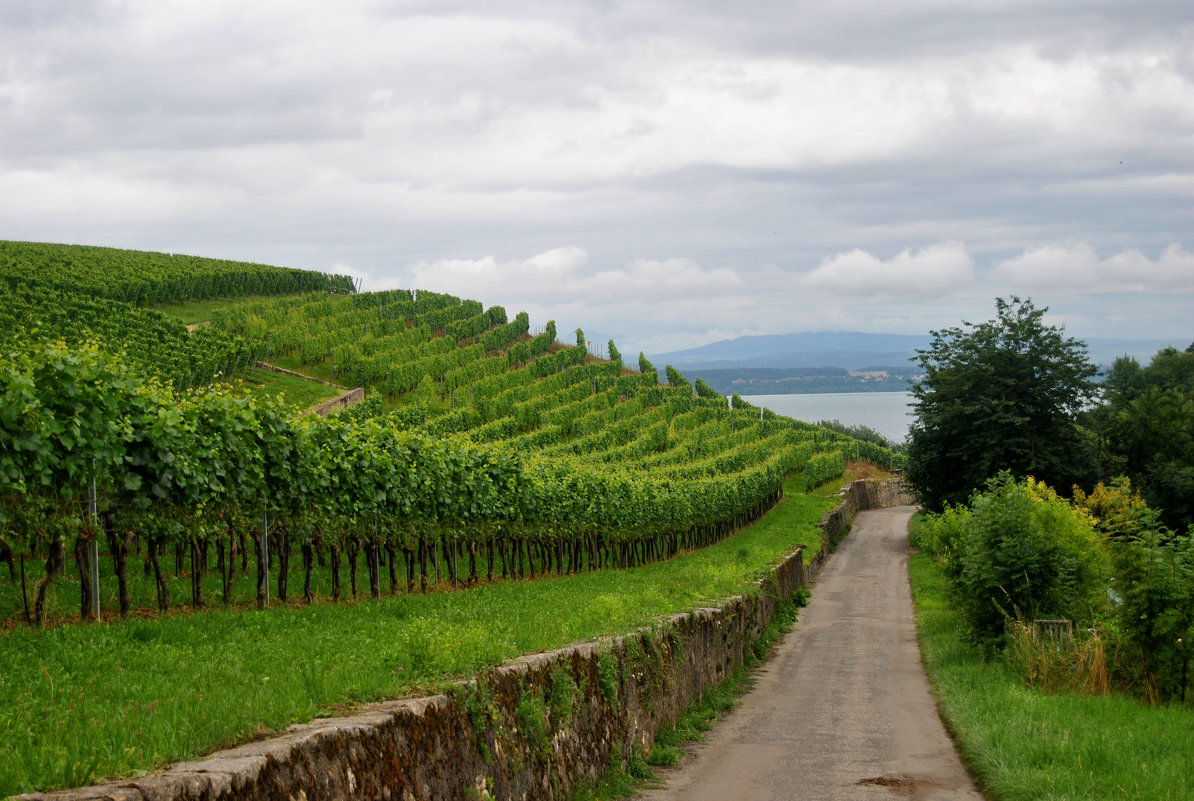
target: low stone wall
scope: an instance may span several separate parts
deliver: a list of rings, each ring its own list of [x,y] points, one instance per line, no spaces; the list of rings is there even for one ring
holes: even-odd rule
[[[915,498],[911,491],[899,480],[880,481],[873,479],[863,479],[851,482],[844,486],[840,494],[844,502],[824,515],[818,526],[824,531],[824,540],[831,550],[835,547],[848,530],[850,523],[858,511],[916,504]]]
[[[753,596],[729,598],[719,606],[673,616],[658,627],[622,637],[526,656],[438,696],[368,704],[353,714],[293,726],[281,736],[220,751],[202,760],[178,763],[163,773],[72,790],[22,796],[27,799],[127,799],[131,801],[213,801],[217,799],[274,799],[292,801],[323,799],[558,799],[567,797],[581,782],[594,782],[612,762],[648,749],[660,728],[675,721],[691,703],[742,665],[748,650],[775,615],[780,601],[811,582],[857,510],[907,502],[898,492],[856,481],[843,492],[845,502],[823,519],[821,526],[836,537],[805,567],[802,545],[784,558]]]
[[[365,399],[365,394],[364,389],[359,387],[348,391],[340,396],[325,403],[313,410],[313,413],[325,417],[333,412],[346,408],[362,401]]]
[[[361,387],[349,389],[336,384],[263,362],[255,362],[257,367],[280,374],[316,383],[346,391],[338,397],[326,402],[314,409],[312,413],[325,417],[333,412],[357,404],[365,399],[365,391]]]
[[[348,388],[337,384],[313,377],[294,371],[264,362],[258,361],[255,366],[269,371],[315,383],[321,384],[343,390]]]

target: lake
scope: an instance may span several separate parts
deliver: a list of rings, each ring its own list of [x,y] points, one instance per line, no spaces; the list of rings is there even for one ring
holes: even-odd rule
[[[908,392],[865,392],[859,393],[741,395],[743,399],[752,404],[765,407],[779,414],[812,423],[822,420],[837,420],[846,425],[865,425],[877,431],[894,443],[902,443],[913,419],[909,405],[913,397]]]

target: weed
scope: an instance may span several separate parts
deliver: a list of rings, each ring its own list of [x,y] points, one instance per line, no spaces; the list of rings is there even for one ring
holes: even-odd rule
[[[547,707],[542,693],[538,690],[528,690],[524,688],[518,704],[515,709],[515,718],[518,730],[534,751],[544,757],[549,757],[552,751],[547,716]]]
[[[620,756],[622,748],[621,743],[615,742],[610,754],[608,766],[600,781],[594,784],[583,783],[577,786],[571,796],[570,801],[601,801],[601,799],[617,799],[630,797],[645,783],[633,778],[627,771],[624,763]]]
[[[448,695],[458,702],[465,712],[476,737],[477,746],[484,762],[488,765],[492,760],[492,753],[488,741],[493,730],[499,714],[491,687],[483,681],[473,681],[466,684],[453,685],[448,691]]]
[[[617,658],[611,651],[604,651],[598,655],[597,663],[598,683],[603,700],[612,708],[616,709],[618,705],[618,694],[620,683],[619,667]]]
[[[642,780],[653,778],[654,774],[650,766],[639,751],[633,751],[627,760],[626,771],[633,779]]]
[[[570,721],[578,692],[578,686],[566,668],[558,665],[551,673],[551,689],[547,701],[551,716],[552,725],[557,728],[566,727]]]
[[[1081,633],[1069,640],[1042,636],[1036,626],[1017,619],[1009,623],[1006,657],[1010,666],[1026,683],[1047,692],[1075,691],[1096,695],[1106,695],[1111,689],[1104,640],[1096,630]]]
[[[649,753],[647,759],[647,764],[651,766],[662,766],[669,767],[678,764],[683,754],[683,750],[677,745],[666,745],[656,742]]]

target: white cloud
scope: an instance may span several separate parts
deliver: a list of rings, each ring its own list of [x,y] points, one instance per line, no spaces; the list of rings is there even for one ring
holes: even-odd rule
[[[666,302],[695,297],[703,298],[712,294],[739,291],[746,287],[738,272],[726,269],[706,269],[690,258],[632,259],[619,269],[590,270],[590,255],[585,249],[571,245],[552,249],[524,259],[500,260],[491,255],[475,259],[444,259],[416,263],[403,271],[410,285],[474,297],[499,296],[524,302],[553,300],[559,305],[567,302],[638,301]]]
[[[974,264],[964,244],[955,240],[931,245],[915,252],[906,249],[885,261],[862,249],[839,253],[826,259],[816,268],[801,279],[801,284],[809,289],[825,292],[839,292],[854,296],[897,295],[939,297],[971,284],[974,279]]]
[[[1111,293],[1115,292],[1154,293],[1194,292],[1194,256],[1179,243],[1172,243],[1154,260],[1137,249],[1124,250],[1101,260],[1094,247],[1084,241],[1077,243],[1045,245],[1028,249],[1019,255],[999,262],[993,273],[994,277],[1011,285],[1013,291],[1035,291],[1064,290],[1070,293]]]
[[[545,251],[525,259],[499,260],[491,255],[475,259],[445,259],[418,262],[404,271],[410,286],[451,293],[492,303],[494,297],[510,297],[524,299],[539,299],[558,295],[578,277],[590,258],[584,249],[574,246],[565,246]]]
[[[732,270],[724,269],[706,270],[690,258],[672,258],[663,260],[635,259],[626,264],[624,269],[600,272],[582,282],[583,291],[604,297],[653,297],[665,300],[707,295],[711,293],[734,292],[742,290],[745,285],[741,276]]]
[[[1098,263],[1098,257],[1093,247],[1084,242],[1066,245],[1046,245],[1028,249],[1016,257],[999,262],[994,270],[994,277],[1011,283],[1014,288],[1030,290],[1047,290],[1061,288],[1077,288],[1090,285],[1090,280]]]
[[[1065,293],[1053,310],[1134,330],[1107,309],[1136,309],[1153,330],[1186,330],[1189,311],[1150,290],[1186,291],[1193,271],[1185,248],[1194,175],[1194,70],[1189,56],[1190,4],[1175,0],[1085,8],[1036,0],[762,3],[745,15],[734,5],[653,0],[615,4],[456,0],[447,3],[295,0],[127,0],[119,3],[0,3],[0,236],[167,250],[356,272],[372,287],[422,286],[659,342],[823,327],[867,329],[949,324],[1011,286]],[[981,262],[1021,254],[977,275],[971,256]]]

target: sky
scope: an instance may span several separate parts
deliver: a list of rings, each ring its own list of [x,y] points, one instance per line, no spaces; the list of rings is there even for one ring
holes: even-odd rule
[[[826,330],[913,333],[992,318],[995,297],[1029,296],[1072,336],[1194,340],[1194,3],[1108,0],[840,0],[783,2],[362,0],[0,0],[0,238],[99,245],[245,260],[352,274],[369,290],[417,286],[529,312],[533,322],[615,339],[622,351],[662,352],[743,335]]]

